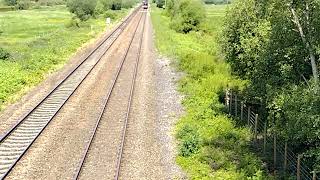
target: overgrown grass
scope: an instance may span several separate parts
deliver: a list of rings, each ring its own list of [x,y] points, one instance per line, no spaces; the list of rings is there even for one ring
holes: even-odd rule
[[[186,73],[186,77],[180,81],[180,91],[186,95],[183,104],[186,110],[186,114],[182,117],[176,126],[176,136],[179,142],[179,155],[177,158],[177,162],[187,173],[190,179],[219,179],[223,180],[228,179],[264,179],[263,171],[261,165],[262,163],[259,158],[250,152],[249,148],[252,135],[248,129],[236,127],[235,122],[224,114],[224,106],[220,103],[223,99],[223,90],[229,87],[243,87],[244,82],[236,79],[231,76],[229,67],[222,59],[219,55],[219,47],[217,39],[222,25],[225,6],[208,6],[209,11],[207,22],[202,26],[203,31],[186,34],[177,33],[169,27],[170,22],[170,18],[164,15],[163,11],[153,6],[152,11],[152,19],[155,30],[156,38],[156,45],[160,53],[170,57],[176,60],[177,68]]]
[[[0,13],[0,46],[10,53],[10,58],[7,60],[0,60],[0,111],[7,104],[19,98],[29,88],[35,85],[43,80],[47,73],[54,71],[63,66],[72,54],[87,41],[95,37],[105,29],[105,20],[103,17],[90,20],[80,24],[80,28],[74,27],[70,27],[71,21],[73,15],[68,12],[65,6],[55,6],[39,9],[28,10],[22,11],[13,11]],[[128,10],[123,11],[117,11],[121,14],[118,18],[125,16]]]

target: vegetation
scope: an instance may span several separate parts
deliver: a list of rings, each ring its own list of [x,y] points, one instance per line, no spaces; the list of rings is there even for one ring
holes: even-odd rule
[[[204,0],[204,3],[209,4],[217,4],[215,5],[222,4],[228,4],[232,2],[232,0]]]
[[[98,0],[69,0],[67,4],[67,6],[70,12],[75,14],[80,20],[84,21],[89,19],[89,17],[93,15],[96,7],[97,1]]]
[[[79,22],[79,27],[69,26],[72,21],[72,14],[68,12],[67,8],[63,6],[53,6],[44,8],[21,11],[10,11],[0,13],[0,62],[0,110],[9,103],[17,99],[31,87],[42,81],[48,73],[62,67],[64,63],[68,60],[73,53],[87,41],[95,37],[105,29],[105,21],[104,17],[92,18],[85,22]],[[123,10],[118,12],[117,18],[124,17],[127,11]],[[7,59],[7,54],[11,55]]]
[[[261,160],[249,151],[249,146],[252,135],[250,133],[249,129],[236,127],[234,121],[226,116],[224,112],[224,107],[221,102],[223,99],[223,89],[230,87],[244,87],[244,82],[233,77],[230,73],[230,67],[226,64],[218,53],[219,45],[217,41],[222,27],[225,6],[207,6],[208,13],[208,18],[203,20],[202,24],[197,31],[190,31],[186,34],[177,32],[170,27],[173,20],[170,16],[170,12],[154,7],[152,9],[151,14],[156,36],[156,44],[159,51],[163,54],[176,60],[175,63],[178,69],[186,73],[186,75],[180,82],[180,91],[186,95],[183,104],[186,110],[186,113],[177,124],[176,132],[176,136],[179,142],[179,155],[177,159],[178,164],[186,171],[190,179],[267,179],[261,166]],[[212,12],[219,12],[212,16]]]
[[[171,18],[171,27],[177,31],[178,32],[188,33],[189,32],[193,30],[199,30],[199,27],[202,21],[204,21],[205,17],[205,9],[201,0],[184,0],[178,1],[172,0],[168,0],[166,9],[168,14]]]
[[[127,8],[131,8],[139,1],[137,0],[124,0],[120,1],[116,0],[68,0],[67,6],[70,12],[75,14],[77,18],[78,18],[82,21],[88,20],[91,17],[95,15],[100,15],[106,13],[106,15],[114,14],[118,14],[110,12],[116,10],[121,10],[122,8],[129,9]]]
[[[320,117],[319,85],[318,60],[320,56],[320,35],[320,23],[319,19],[320,7],[320,2],[316,0],[297,1],[287,0],[272,0],[268,1],[248,0],[238,0],[232,6],[228,13],[223,35],[223,49],[226,54],[226,60],[230,63],[233,73],[243,79],[249,81],[248,85],[242,93],[248,101],[258,105],[262,114],[265,118],[269,117],[269,121],[272,123],[275,116],[275,122],[273,127],[282,139],[288,142],[295,152],[310,158],[309,162],[314,168],[319,170],[320,160]]]

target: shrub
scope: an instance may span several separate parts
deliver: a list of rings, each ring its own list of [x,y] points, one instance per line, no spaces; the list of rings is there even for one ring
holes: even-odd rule
[[[79,28],[80,26],[80,20],[77,18],[76,17],[72,18],[68,23],[67,21],[66,25],[67,28],[75,27]]]
[[[67,2],[67,6],[70,12],[75,14],[81,21],[85,21],[85,20],[89,19],[90,16],[94,15],[94,13],[97,2],[96,0],[70,0]]]
[[[17,4],[17,0],[4,0],[5,4],[9,6],[15,6]]]
[[[16,9],[23,10],[29,9],[31,5],[31,1],[29,0],[18,0],[16,6],[15,4]]]
[[[122,5],[121,2],[122,1],[114,0],[101,0],[102,4],[104,5],[104,9],[107,10],[109,9],[114,10],[120,10]]]
[[[165,0],[156,0],[156,6],[160,8],[164,8],[163,7],[165,4]]]
[[[10,55],[11,54],[4,49],[0,47],[0,60],[5,60],[9,59]]]
[[[205,20],[205,9],[202,2],[198,0],[183,0],[177,5],[177,9],[176,11],[173,15],[173,20],[171,24],[171,27],[178,32],[188,33],[189,32],[193,30],[198,30],[201,22]]]
[[[38,0],[38,4],[40,4],[42,6],[48,6],[61,5],[65,4],[65,1],[63,0]]]
[[[199,135],[194,127],[188,126],[190,125],[184,125],[183,128],[178,131],[177,136],[181,141],[179,147],[179,152],[181,156],[186,157],[190,156],[195,153],[199,150],[200,143],[200,139]]]

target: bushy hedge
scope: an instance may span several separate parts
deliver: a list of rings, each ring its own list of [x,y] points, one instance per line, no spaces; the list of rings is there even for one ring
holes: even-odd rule
[[[17,4],[17,0],[4,0],[5,4],[9,6],[15,6]]]
[[[178,32],[187,33],[191,31],[195,31],[199,30],[200,25],[205,19],[205,9],[202,1],[198,0],[181,0],[183,1],[168,0],[167,7],[167,11],[169,15],[172,19],[171,27]]]
[[[97,2],[96,0],[70,0],[67,2],[67,6],[70,12],[74,13],[79,19],[83,21],[88,19],[90,16],[94,15],[95,10]]]
[[[6,50],[0,47],[0,60],[5,60],[9,59],[10,55],[10,53]]]
[[[18,0],[16,6],[15,4],[16,9],[21,10],[25,10],[30,8],[32,4],[30,0]]]

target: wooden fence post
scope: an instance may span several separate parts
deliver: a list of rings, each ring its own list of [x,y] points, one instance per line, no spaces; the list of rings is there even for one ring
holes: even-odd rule
[[[251,107],[249,105],[248,110],[248,115],[247,120],[248,122],[247,121],[249,128],[250,126],[250,121],[251,111]]]
[[[297,168],[297,180],[301,180],[301,160],[302,156],[300,155],[298,155]]]
[[[288,144],[286,140],[285,145],[284,159],[284,170],[285,174],[287,170],[287,164],[288,150]]]
[[[237,95],[235,93],[235,115],[237,118],[238,114],[238,108]]]
[[[254,133],[254,139],[255,143],[257,143],[257,139],[258,129],[258,114],[255,114],[255,120]]]
[[[243,119],[243,113],[244,105],[242,101],[241,103],[241,112],[240,116],[241,122]]]
[[[230,93],[230,107],[229,114],[232,115],[232,90]]]
[[[273,145],[274,143],[273,151],[274,149],[273,155],[274,153],[273,161],[274,159],[274,175],[276,175],[276,171],[277,167],[276,168],[277,164],[276,166],[277,160],[277,150],[276,152],[277,145],[276,134],[274,134],[274,141]]]
[[[265,156],[266,153],[266,145],[267,131],[267,120],[264,124],[264,132],[263,139],[264,137],[263,148],[263,152]]]
[[[317,177],[315,169],[313,172],[313,176],[312,180],[317,180]]]

